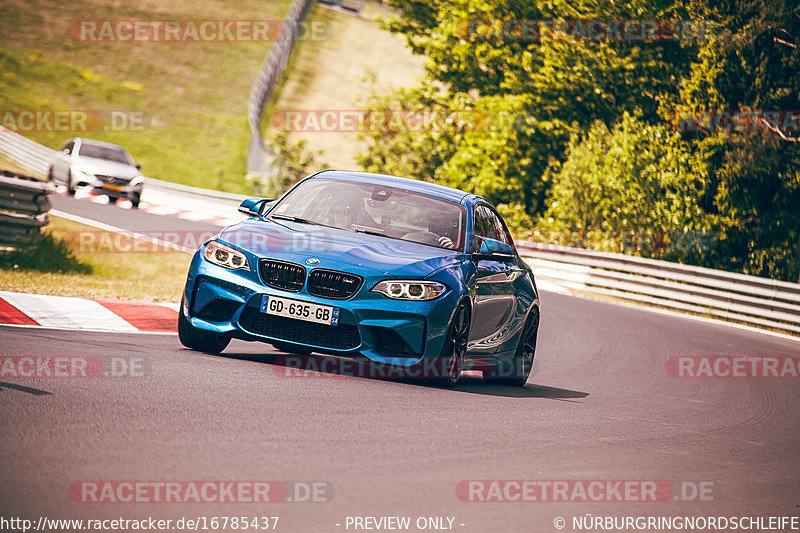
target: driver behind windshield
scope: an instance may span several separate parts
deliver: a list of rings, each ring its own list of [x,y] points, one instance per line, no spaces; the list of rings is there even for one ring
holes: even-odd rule
[[[458,222],[457,217],[454,217],[452,213],[431,213],[428,221],[429,231],[439,236],[437,240],[440,246],[450,249],[455,248],[455,244],[454,239],[457,240]]]

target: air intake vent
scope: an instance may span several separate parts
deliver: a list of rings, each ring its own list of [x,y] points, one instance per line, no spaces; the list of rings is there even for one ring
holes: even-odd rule
[[[200,312],[196,314],[196,317],[212,322],[226,322],[230,321],[233,315],[239,308],[242,304],[235,301],[222,298],[217,298],[202,308]]]
[[[248,307],[242,313],[239,323],[244,330],[254,334],[282,340],[320,347],[342,350],[351,350],[357,348],[361,343],[359,332],[355,325],[341,324],[334,326],[303,321],[290,318],[260,313],[257,308]]]
[[[303,288],[306,272],[305,268],[299,265],[274,260],[262,259],[259,264],[259,270],[262,281],[265,285],[275,288],[294,292],[298,292]]]
[[[346,299],[351,297],[357,292],[361,285],[362,281],[362,277],[347,273],[320,269],[315,269],[309,274],[307,291],[311,294],[320,297],[334,299]]]

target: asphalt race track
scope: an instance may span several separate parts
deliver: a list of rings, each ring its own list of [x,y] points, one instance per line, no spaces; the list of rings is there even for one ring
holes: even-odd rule
[[[86,200],[81,200],[61,195],[50,195],[49,199],[52,205],[52,209],[85,218],[130,231],[145,232],[182,231],[218,231],[220,226],[202,222],[197,222],[166,216],[162,216],[131,209],[123,209],[109,204],[99,204]],[[236,211],[232,210],[231,215],[235,217]]]
[[[69,379],[3,379],[0,388],[1,437],[0,515],[33,518],[141,518],[174,519],[234,515],[279,517],[278,531],[303,532],[354,531],[346,526],[347,516],[410,516],[413,524],[418,517],[454,517],[452,530],[468,532],[551,532],[558,517],[564,517],[571,532],[573,516],[794,516],[800,513],[799,477],[800,381],[796,378],[674,378],[666,370],[670,356],[800,356],[800,343],[770,335],[563,295],[545,293],[535,374],[524,389],[488,385],[474,376],[450,391],[424,382],[353,377],[323,372],[291,374],[270,346],[234,341],[221,357],[183,350],[175,335],[105,334],[16,327],[0,327],[0,355],[111,357],[140,362],[144,371],[116,377]],[[295,503],[292,490],[281,503],[78,503],[69,486],[82,481],[200,481],[204,480],[308,482],[327,483],[325,502]],[[455,490],[465,480],[658,480],[679,487],[705,487],[702,499],[690,489],[684,501],[637,502],[633,501],[484,502],[462,501]]]

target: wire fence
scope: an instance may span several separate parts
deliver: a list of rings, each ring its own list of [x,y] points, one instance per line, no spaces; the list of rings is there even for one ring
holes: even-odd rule
[[[283,21],[284,31],[281,39],[272,45],[268,51],[250,93],[248,112],[248,119],[251,135],[247,156],[247,173],[268,174],[273,170],[277,154],[266,145],[261,133],[260,126],[265,104],[272,95],[285,69],[303,20],[313,0],[294,0],[290,7],[289,12]]]

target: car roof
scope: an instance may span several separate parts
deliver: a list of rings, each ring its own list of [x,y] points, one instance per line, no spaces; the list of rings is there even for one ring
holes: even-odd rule
[[[388,175],[365,172],[333,170],[324,170],[313,175],[309,178],[336,179],[389,186],[429,195],[459,203],[470,194],[454,188],[419,180]]]
[[[76,137],[73,139],[79,141],[83,144],[108,147],[111,148],[115,148],[119,149],[124,150],[124,148],[120,146],[115,144],[97,140]]]

